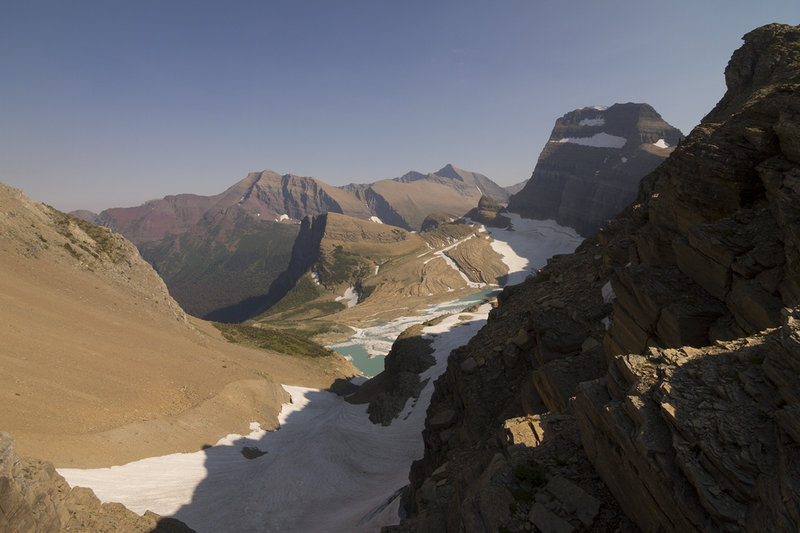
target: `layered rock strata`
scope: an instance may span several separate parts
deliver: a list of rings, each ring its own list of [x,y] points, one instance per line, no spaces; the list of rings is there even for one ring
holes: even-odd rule
[[[800,525],[800,435],[797,428],[800,342],[800,253],[800,96],[800,28],[774,24],[750,32],[726,69],[727,93],[720,103],[658,169],[643,180],[636,201],[570,255],[554,257],[533,279],[505,290],[486,327],[465,347],[453,352],[446,373],[437,382],[424,433],[425,457],[413,465],[405,501],[408,517],[395,531],[463,530],[468,531],[555,531],[628,529],[628,518],[646,531],[790,531]]]
[[[511,196],[508,209],[527,218],[555,219],[559,224],[572,227],[585,236],[590,235],[635,199],[640,180],[659,165],[672,151],[683,137],[679,130],[671,126],[648,104],[626,103],[606,107],[602,106],[586,107],[569,112],[557,120],[550,137],[540,155],[532,176],[522,190]]]

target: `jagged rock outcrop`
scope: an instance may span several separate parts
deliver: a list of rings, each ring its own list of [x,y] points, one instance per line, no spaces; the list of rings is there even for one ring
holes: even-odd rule
[[[385,367],[383,371],[360,386],[356,392],[346,397],[346,401],[356,404],[368,403],[368,412],[370,421],[388,426],[400,413],[409,399],[418,397],[428,380],[421,381],[419,375],[435,363],[431,346],[432,339],[423,338],[422,329],[433,322],[428,322],[410,327],[397,337],[385,359]]]
[[[618,269],[611,283],[617,296],[605,346],[611,364],[605,377],[579,387],[575,411],[588,454],[628,514],[640,524],[658,524],[662,530],[795,530],[800,522],[800,472],[793,466],[800,458],[791,418],[797,400],[787,385],[796,379],[795,360],[800,349],[795,314],[800,303],[798,250],[800,161],[794,149],[800,124],[800,27],[769,25],[745,35],[745,45],[734,54],[726,70],[728,93],[665,164],[644,180],[635,209],[643,225],[632,234],[629,266]],[[791,309],[782,327],[781,308]]]
[[[22,459],[15,452],[11,436],[0,430],[0,531],[15,532],[35,531],[43,533],[68,531],[77,532],[103,532],[120,531],[131,532],[188,533],[193,531],[177,519],[164,519],[148,510],[142,517],[118,503],[101,503],[89,488],[72,487],[57,473],[51,463],[35,459]]]
[[[635,199],[640,180],[659,165],[672,151],[683,137],[680,131],[666,123],[649,104],[625,103],[609,107],[599,106],[581,108],[566,114],[557,120],[549,140],[540,155],[532,176],[523,189],[510,198],[509,210],[528,218],[554,219],[560,224],[572,227],[585,236],[590,235]]]
[[[465,217],[473,221],[492,227],[507,228],[511,223],[510,219],[502,214],[505,210],[504,206],[496,202],[490,197],[483,195],[480,200],[477,207],[466,213]]]
[[[438,212],[428,215],[422,222],[420,229],[421,233],[435,229],[444,224],[450,223],[458,219],[460,215],[449,213]]]
[[[453,352],[446,373],[438,380],[424,431],[425,457],[411,468],[411,484],[405,500],[409,516],[396,530],[524,531],[534,526],[553,531],[626,529],[625,515],[646,531],[791,531],[800,526],[800,436],[797,429],[800,341],[800,271],[800,156],[797,133],[800,129],[800,28],[774,24],[750,32],[725,71],[729,92],[660,167],[642,181],[636,201],[571,254],[554,258],[532,279],[504,291],[485,328],[465,347]],[[535,471],[525,488],[515,474],[522,464]],[[552,446],[572,434],[581,446]],[[569,492],[547,486],[568,486],[561,478],[580,488]]]

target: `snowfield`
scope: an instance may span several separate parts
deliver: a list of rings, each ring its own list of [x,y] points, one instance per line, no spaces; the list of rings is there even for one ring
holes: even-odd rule
[[[573,252],[583,239],[574,229],[560,225],[553,220],[543,220],[527,219],[511,213],[503,213],[512,223],[511,229],[485,228],[494,240],[490,245],[501,256],[503,261],[509,267],[509,277],[506,285],[520,284],[527,277],[546,264],[547,259],[554,255]],[[474,224],[478,223],[469,221]]]
[[[345,290],[344,295],[335,298],[336,301],[345,301],[348,308],[351,308],[357,305],[360,296],[358,292],[355,287],[350,287]]]
[[[579,123],[579,125],[584,126],[603,126],[605,123],[605,119],[601,117],[597,118],[592,118],[582,119]]]
[[[657,140],[653,145],[660,148],[669,148],[670,145],[662,138]]]
[[[604,132],[600,132],[588,137],[568,137],[552,141],[550,142],[563,143],[569,143],[592,147],[607,148],[614,148],[618,149],[623,147],[626,143],[627,139],[623,137],[615,136]]]
[[[147,510],[180,519],[199,532],[287,531],[378,531],[380,527],[398,522],[399,490],[408,483],[408,471],[412,461],[422,457],[423,445],[420,437],[435,378],[444,371],[450,351],[468,341],[486,321],[490,307],[483,304],[475,314],[455,315],[423,331],[432,338],[436,363],[420,377],[431,378],[417,401],[409,401],[401,416],[388,427],[369,423],[365,405],[350,405],[334,393],[285,385],[293,403],[284,405],[280,416],[281,428],[273,432],[264,432],[257,428],[248,436],[230,435],[208,449],[189,454],[177,454],[141,460],[127,465],[100,469],[58,469],[71,485],[91,487],[102,501],[119,501],[139,514]],[[244,458],[243,447],[254,448],[265,454],[253,459]]]

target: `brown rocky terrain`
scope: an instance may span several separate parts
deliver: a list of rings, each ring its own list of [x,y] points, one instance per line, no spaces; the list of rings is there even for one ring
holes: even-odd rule
[[[464,347],[453,352],[446,372],[438,381],[425,426],[425,457],[413,465],[405,501],[408,517],[388,531],[633,531],[637,527],[649,531],[796,531],[800,525],[800,435],[797,428],[800,343],[800,208],[800,27],[772,24],[747,33],[724,73],[729,91],[661,166],[642,181],[636,201],[571,254],[554,257],[534,278],[503,291],[487,325]]]
[[[465,218],[488,226],[506,228],[510,225],[510,219],[502,214],[505,210],[504,206],[496,202],[491,197],[483,196],[480,200],[477,207],[466,213]]]
[[[419,375],[435,363],[430,339],[422,339],[422,329],[431,322],[413,326],[404,331],[395,341],[390,352],[385,356],[385,370],[361,385],[356,392],[345,397],[346,401],[356,404],[367,403],[370,422],[388,425],[399,415],[409,398],[417,398],[428,380],[420,381]]]
[[[118,503],[101,503],[90,489],[78,487],[72,489],[55,470],[52,463],[35,459],[22,459],[14,451],[14,441],[7,433],[0,431],[0,531],[21,532],[34,531],[43,533],[76,532],[104,532],[121,531],[135,533],[187,533],[193,531],[180,521],[173,519],[164,519],[149,511],[141,517]]]
[[[531,178],[519,192],[513,194],[509,202],[509,210],[527,218],[552,219],[563,225],[572,227],[585,236],[593,234],[606,222],[635,199],[640,180],[659,165],[672,151],[683,137],[681,132],[670,125],[648,104],[627,103],[615,104],[608,108],[601,106],[581,108],[567,113],[556,121],[549,140],[540,155]]]
[[[51,461],[59,467],[96,467],[120,464],[145,457],[183,451],[194,451],[230,433],[248,433],[250,422],[259,421],[265,429],[277,427],[277,414],[287,396],[280,383],[326,388],[337,379],[358,372],[341,357],[307,359],[229,344],[211,324],[187,317],[166,290],[165,285],[131,243],[119,235],[30,200],[20,191],[0,184],[0,356],[4,370],[0,375],[0,428],[14,436],[18,453]]]

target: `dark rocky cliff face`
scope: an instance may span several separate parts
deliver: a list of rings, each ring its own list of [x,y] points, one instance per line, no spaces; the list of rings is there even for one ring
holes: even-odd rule
[[[581,235],[591,235],[610,218],[634,200],[641,178],[653,170],[668,156],[683,137],[680,131],[666,123],[652,107],[646,104],[625,103],[606,107],[586,107],[566,114],[557,120],[548,142],[541,153],[531,178],[522,190],[512,196],[509,202],[509,210],[528,218],[554,219],[561,224],[575,228]]]
[[[800,44],[800,27],[769,25],[750,32],[726,69],[728,92],[718,105],[659,168],[642,181],[636,201],[571,254],[554,258],[533,279],[505,290],[486,327],[465,347],[452,353],[446,373],[437,382],[424,433],[425,457],[413,465],[406,505],[409,517],[393,531],[524,531],[536,527],[543,531],[608,530],[638,526],[648,531],[796,531],[800,523],[800,378]]]

